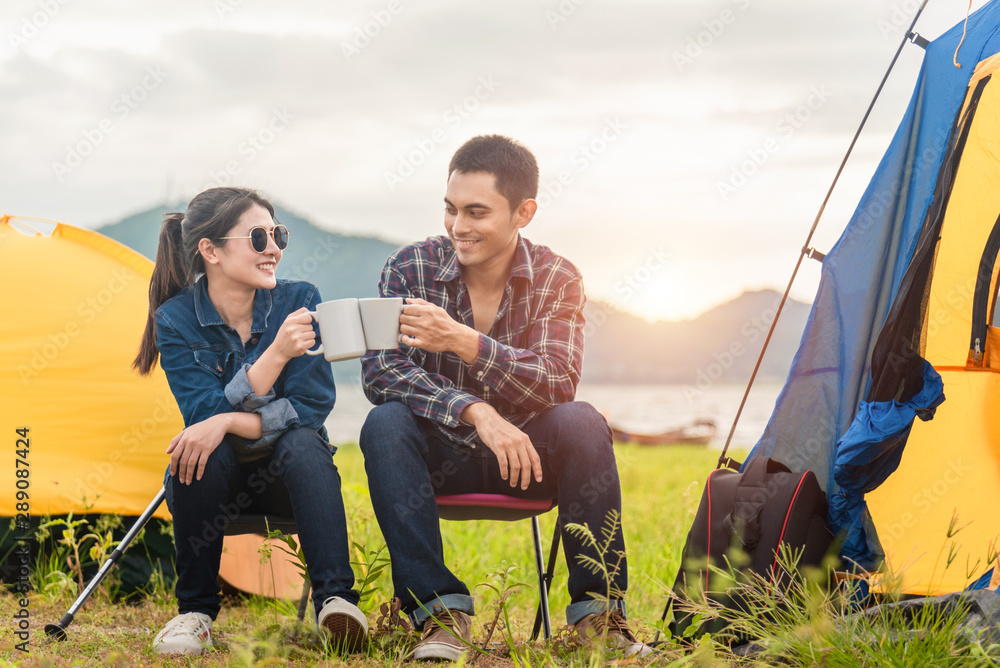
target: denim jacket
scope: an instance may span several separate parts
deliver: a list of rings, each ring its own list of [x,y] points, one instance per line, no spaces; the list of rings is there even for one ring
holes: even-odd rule
[[[196,283],[183,289],[163,304],[155,313],[156,339],[162,367],[187,427],[215,415],[230,412],[256,412],[262,418],[262,437],[254,441],[229,438],[238,450],[245,448],[247,458],[264,455],[286,430],[296,427],[312,428],[327,440],[324,423],[334,406],[336,392],[330,364],[321,356],[302,355],[289,361],[266,396],[256,396],[249,382],[246,372],[273,341],[286,316],[304,306],[313,311],[320,300],[318,288],[308,282],[280,280],[272,290],[258,289],[254,297],[251,337],[244,345],[236,331],[225,323],[209,299],[206,278],[203,274]]]

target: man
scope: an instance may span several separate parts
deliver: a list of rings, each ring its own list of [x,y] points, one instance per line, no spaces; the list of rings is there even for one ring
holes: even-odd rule
[[[620,490],[610,431],[603,417],[590,405],[573,401],[582,365],[585,294],[578,268],[543,246],[533,245],[519,235],[537,211],[538,166],[529,150],[507,137],[492,135],[471,138],[451,159],[445,201],[445,235],[399,249],[388,259],[379,283],[382,297],[404,297],[400,349],[367,354],[362,361],[366,395],[377,406],[370,412],[360,437],[373,505],[390,553],[394,590],[422,636],[414,658],[457,660],[468,645],[474,605],[468,589],[444,564],[435,494],[501,493],[530,498],[556,498],[570,572],[567,620],[586,640],[607,636],[629,654],[647,654],[651,649],[637,641],[625,622],[623,595],[628,583],[620,521],[605,559],[613,576],[609,579],[579,563],[578,556],[601,557],[565,528],[568,523],[586,524],[597,537],[610,518],[620,518]]]

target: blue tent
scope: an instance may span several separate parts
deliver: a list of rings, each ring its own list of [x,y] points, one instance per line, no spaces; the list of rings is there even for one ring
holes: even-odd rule
[[[888,319],[901,317],[903,298],[919,301],[921,286],[915,265],[933,266],[936,238],[928,225],[947,203],[948,190],[942,191],[942,166],[948,167],[956,149],[956,130],[976,64],[1000,51],[1000,0],[994,0],[971,16],[963,38],[963,21],[929,44],[910,103],[890,145],[843,234],[824,259],[820,285],[797,353],[768,425],[751,454],[776,458],[794,470],[812,469],[824,485],[831,504],[831,525],[846,532],[843,555],[867,568],[878,564],[883,554],[862,497],[889,477],[899,464],[915,416],[930,419],[948,391],[935,369],[915,351],[907,360],[911,383],[902,393],[892,386],[877,387],[886,358],[881,358],[877,343]],[[956,49],[959,67],[953,65]]]

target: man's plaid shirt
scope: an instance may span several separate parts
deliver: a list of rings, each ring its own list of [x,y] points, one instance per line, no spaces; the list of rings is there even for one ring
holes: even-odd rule
[[[548,248],[519,238],[510,278],[489,335],[480,334],[478,356],[470,366],[452,352],[432,353],[401,344],[400,349],[370,352],[361,361],[366,396],[376,405],[392,401],[403,401],[415,414],[433,420],[444,438],[474,446],[480,443],[475,428],[459,420],[464,408],[477,401],[487,401],[499,414],[519,428],[545,409],[574,399],[582,368],[585,295],[580,272],[574,265]],[[380,296],[421,298],[442,307],[458,322],[474,328],[472,306],[451,239],[441,235],[397,250],[386,262],[379,284]]]

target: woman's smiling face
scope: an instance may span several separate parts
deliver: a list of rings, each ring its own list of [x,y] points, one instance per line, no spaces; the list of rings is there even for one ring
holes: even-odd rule
[[[241,215],[236,225],[226,233],[226,237],[249,237],[251,228],[262,227],[269,231],[267,245],[263,253],[259,253],[254,250],[250,239],[231,239],[221,246],[216,246],[217,268],[223,279],[257,289],[273,289],[276,285],[276,267],[282,256],[282,251],[274,242],[272,230],[276,224],[268,211],[256,203]]]

